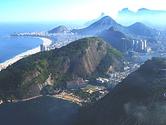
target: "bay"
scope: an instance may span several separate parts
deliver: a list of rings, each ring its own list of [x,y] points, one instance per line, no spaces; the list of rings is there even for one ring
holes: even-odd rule
[[[9,36],[14,33],[27,32],[45,32],[52,28],[55,24],[43,23],[44,24],[40,23],[0,23],[0,63],[1,63],[11,58],[12,58],[17,55],[26,51],[34,48],[38,46],[42,43],[42,40],[37,38],[29,37],[15,37]]]

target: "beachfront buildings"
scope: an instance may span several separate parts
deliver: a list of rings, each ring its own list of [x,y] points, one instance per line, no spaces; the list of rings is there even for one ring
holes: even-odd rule
[[[50,50],[50,45],[41,44],[40,47],[40,51],[43,52],[41,51],[46,51]]]

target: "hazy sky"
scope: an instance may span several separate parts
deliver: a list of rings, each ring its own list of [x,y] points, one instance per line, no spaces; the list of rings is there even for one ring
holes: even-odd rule
[[[88,20],[93,19],[97,17],[103,12],[115,18],[118,11],[122,9],[127,7],[130,9],[135,11],[140,8],[145,8],[159,10],[166,10],[166,0],[0,0],[0,20],[1,22],[20,21],[57,21],[67,20],[71,21],[78,20]]]

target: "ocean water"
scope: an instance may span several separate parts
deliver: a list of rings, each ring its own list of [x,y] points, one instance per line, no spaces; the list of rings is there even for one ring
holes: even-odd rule
[[[36,38],[26,37],[1,37],[0,40],[0,63],[5,61],[21,53],[36,47],[39,46],[42,42],[42,40]]]
[[[1,23],[0,26],[0,63],[1,63],[21,53],[36,47],[39,46],[42,42],[43,41],[37,38],[29,37],[14,37],[10,36],[11,34],[21,32],[34,32],[47,31],[55,26],[53,25],[55,24],[48,24],[30,23]]]

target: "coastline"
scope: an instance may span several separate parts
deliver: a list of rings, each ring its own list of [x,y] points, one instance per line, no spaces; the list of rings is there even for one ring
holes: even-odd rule
[[[40,48],[40,44],[39,46],[30,50],[28,50],[22,53],[17,55],[12,58],[1,63],[0,64],[0,71],[7,68],[9,66],[26,57],[40,52],[41,51]],[[42,40],[43,41],[42,45],[50,45],[52,42],[53,41],[48,38],[40,37],[36,37]]]

